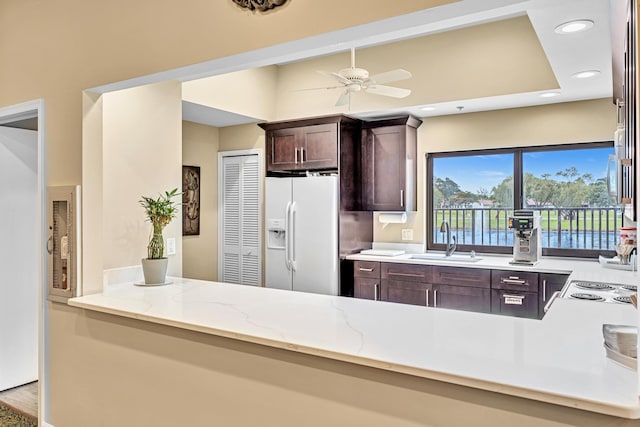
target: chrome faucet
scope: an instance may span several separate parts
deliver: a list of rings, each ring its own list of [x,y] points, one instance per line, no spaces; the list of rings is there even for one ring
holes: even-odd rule
[[[446,257],[450,256],[455,252],[456,248],[456,237],[451,235],[450,226],[446,220],[441,223],[440,228],[440,232],[446,233],[446,241],[445,239],[446,247]]]

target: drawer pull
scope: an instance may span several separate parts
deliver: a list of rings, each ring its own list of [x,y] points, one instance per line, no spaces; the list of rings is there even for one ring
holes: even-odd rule
[[[430,290],[428,289],[425,290],[426,302],[426,307],[427,307],[431,306],[429,304],[429,298]]]
[[[522,305],[525,298],[525,296],[521,295],[513,295],[503,294],[504,302],[507,305]]]
[[[412,277],[416,277],[420,278],[425,277],[421,274],[402,273],[389,272],[388,275],[391,276],[397,276]]]
[[[527,281],[516,276],[511,276],[508,278],[501,278],[501,283],[508,284],[510,284],[527,285]]]
[[[379,300],[379,285],[380,284],[376,283],[374,285],[374,300],[377,301]]]
[[[359,271],[364,272],[373,272],[374,270],[374,268],[365,268],[359,267]]]

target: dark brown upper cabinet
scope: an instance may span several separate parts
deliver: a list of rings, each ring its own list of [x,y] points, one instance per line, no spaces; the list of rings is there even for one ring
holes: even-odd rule
[[[343,115],[310,118],[299,120],[265,123],[258,125],[266,131],[266,169],[268,174],[291,173],[299,173],[307,171],[318,171],[339,170],[341,149],[353,151],[360,125],[359,121]],[[344,145],[349,147],[340,147]]]
[[[363,123],[362,137],[363,163],[363,191],[365,209],[372,211],[417,211],[417,128],[421,125],[421,121],[411,116],[403,116],[389,119],[372,121]]]

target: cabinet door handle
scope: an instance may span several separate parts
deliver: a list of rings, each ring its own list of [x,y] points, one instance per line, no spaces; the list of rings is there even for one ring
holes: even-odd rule
[[[543,279],[542,296],[542,300],[545,301],[546,301],[547,286],[546,279]]]
[[[54,251],[53,244],[53,236],[50,236],[47,241],[46,248],[49,255],[53,254],[53,249]]]
[[[294,164],[298,164],[298,148],[295,148],[294,159]]]
[[[437,307],[437,290],[435,290],[433,291],[434,297],[434,305],[432,306]]]
[[[508,278],[501,278],[501,283],[510,284],[526,285],[527,281],[516,276],[511,276]]]
[[[303,164],[304,164],[305,159],[304,156],[305,151],[304,147],[301,147],[300,150],[300,163]]]
[[[544,307],[544,313],[548,312],[552,304],[559,295],[560,295],[561,291],[558,291],[554,292],[548,302]]]
[[[365,268],[359,267],[359,271],[366,272],[372,272],[375,270],[372,268]]]
[[[400,206],[403,207],[404,207],[404,190],[400,190]]]
[[[380,284],[376,283],[374,285],[374,300],[377,301],[379,300],[379,296],[378,298],[379,292],[379,285]]]
[[[426,307],[429,307],[429,298],[430,290],[428,289],[425,290],[426,302]]]

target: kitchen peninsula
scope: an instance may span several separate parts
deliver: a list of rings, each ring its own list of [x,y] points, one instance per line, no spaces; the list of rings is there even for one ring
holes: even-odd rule
[[[581,425],[624,425],[618,417],[640,419],[636,372],[606,358],[602,343],[602,323],[635,324],[637,315],[632,306],[613,304],[591,304],[576,300],[558,299],[543,320],[525,319],[389,303],[385,304],[357,299],[175,278],[172,285],[160,287],[139,287],[129,281],[106,285],[102,293],[71,299],[69,305],[86,309],[86,316],[114,315],[136,320],[119,323],[143,321],[243,342],[228,347],[250,346],[249,353],[263,361],[283,363],[292,369],[291,374],[309,368],[330,378],[340,376],[340,385],[355,395],[391,385],[396,393],[408,393],[401,409],[414,416],[429,417],[419,408],[438,401],[436,389],[445,390],[453,384],[463,387],[470,402],[485,402],[495,392],[527,399],[527,418],[534,417],[534,425],[559,425],[553,421],[582,419]],[[565,261],[543,260],[539,267],[546,271],[571,270],[571,279],[607,280],[630,284],[637,282],[636,273],[604,270],[594,261]],[[207,358],[216,358],[217,345],[205,344],[201,348]],[[301,394],[309,391],[294,379],[276,381],[293,382]],[[310,393],[318,397],[340,400],[317,391]],[[330,422],[334,415],[324,414],[320,424]],[[279,350],[259,350],[264,346],[292,351],[283,353]],[[507,261],[496,256],[492,264]],[[242,365],[249,371],[260,368]],[[613,416],[596,415],[586,410]],[[319,390],[325,386],[318,380]]]

